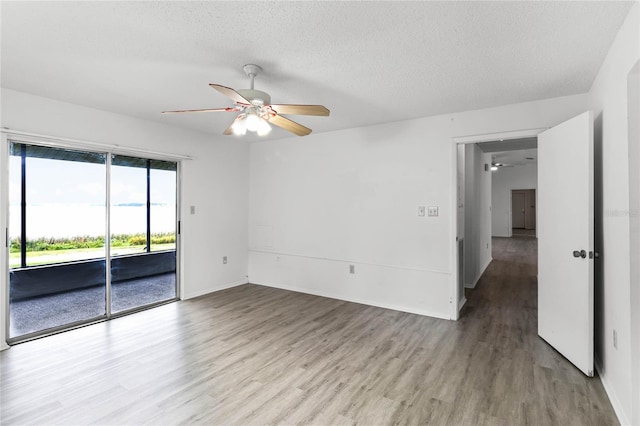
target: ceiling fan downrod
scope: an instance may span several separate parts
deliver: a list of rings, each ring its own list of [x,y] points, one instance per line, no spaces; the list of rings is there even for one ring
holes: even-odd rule
[[[245,72],[250,79],[250,90],[254,90],[254,82],[255,78],[262,69],[260,66],[253,64],[248,64],[243,67],[243,68]]]
[[[254,90],[254,82],[255,78],[259,73],[263,69],[259,66],[254,64],[248,64],[243,67],[246,74],[250,79],[250,89],[241,89],[237,91],[238,93],[246,99],[254,106],[262,107],[264,105],[269,105],[271,102],[271,98],[269,94],[265,92],[258,90]]]

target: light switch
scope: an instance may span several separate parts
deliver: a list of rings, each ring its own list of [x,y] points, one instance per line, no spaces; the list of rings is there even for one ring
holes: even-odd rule
[[[419,206],[418,209],[418,216],[425,216],[425,207],[423,206]]]
[[[428,216],[430,217],[434,217],[438,216],[438,207],[436,206],[429,206],[428,209]]]

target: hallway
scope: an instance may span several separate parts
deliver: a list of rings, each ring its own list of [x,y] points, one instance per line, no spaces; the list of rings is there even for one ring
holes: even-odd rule
[[[492,356],[499,356],[501,366],[495,368],[496,374],[505,369],[511,370],[506,384],[513,388],[504,395],[505,399],[497,406],[510,406],[509,410],[522,410],[514,419],[523,424],[617,424],[618,422],[598,377],[588,378],[537,335],[537,239],[530,236],[515,236],[511,238],[493,237],[492,242],[492,252],[493,260],[479,281],[475,289],[466,289],[467,302],[461,313],[461,324],[478,329],[478,341],[489,346]]]

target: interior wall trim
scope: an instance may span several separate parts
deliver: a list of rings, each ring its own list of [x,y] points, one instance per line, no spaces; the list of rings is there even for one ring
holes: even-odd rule
[[[313,259],[337,262],[348,264],[354,264],[374,266],[404,270],[409,270],[421,272],[425,272],[446,275],[451,275],[451,271],[445,271],[434,269],[397,265],[352,260],[344,259],[337,259],[318,256],[314,256],[273,251],[256,249],[250,249],[249,252],[260,253],[281,256],[286,256],[310,259]]]
[[[261,280],[251,280],[250,278],[249,283],[262,286],[276,288],[289,291],[306,294],[348,302],[362,304],[402,312],[441,319],[448,320],[453,320],[449,316],[439,313],[426,310],[420,310],[392,304],[383,303],[363,298],[351,297],[345,297],[342,295],[337,295],[331,292],[326,292],[300,288]]]
[[[528,129],[513,131],[472,135],[456,136],[452,138],[454,145],[459,144],[478,143],[492,141],[500,139],[506,140],[513,139],[518,139],[528,137],[533,137],[546,130],[549,128],[535,128],[533,129]]]
[[[601,381],[607,395],[610,401],[614,411],[621,425],[630,425],[632,424],[623,409],[623,407],[614,389],[609,382],[608,378],[604,370],[601,362],[599,358],[596,353],[594,356],[594,360],[595,368]]]
[[[165,160],[193,160],[191,156],[180,154],[160,152],[121,146],[116,144],[108,144],[68,138],[34,133],[11,129],[7,127],[3,127],[0,132],[6,134],[9,139],[13,136],[21,142],[30,143],[57,148],[78,148],[93,151],[127,155],[142,155],[146,158]]]
[[[494,258],[490,257],[486,261],[484,266],[482,267],[477,275],[471,283],[465,283],[464,286],[466,288],[474,289],[484,273]]]
[[[248,279],[243,279],[245,280],[240,280],[232,282],[222,284],[212,288],[205,289],[191,293],[184,294],[180,299],[183,300],[187,300],[203,296],[209,295],[216,292],[227,289],[250,283]]]

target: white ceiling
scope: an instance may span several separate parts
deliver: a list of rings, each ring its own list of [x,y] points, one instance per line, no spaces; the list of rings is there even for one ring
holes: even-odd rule
[[[227,99],[207,86],[212,82],[240,89],[249,86],[241,66],[255,62],[265,69],[256,81],[256,88],[271,93],[273,103],[323,104],[331,110],[331,117],[290,117],[320,132],[587,92],[632,2],[225,2],[1,2],[1,31],[2,87],[219,135],[234,118],[231,113],[175,115],[160,115],[161,110],[221,107],[230,105]],[[269,137],[290,136],[278,128]]]

